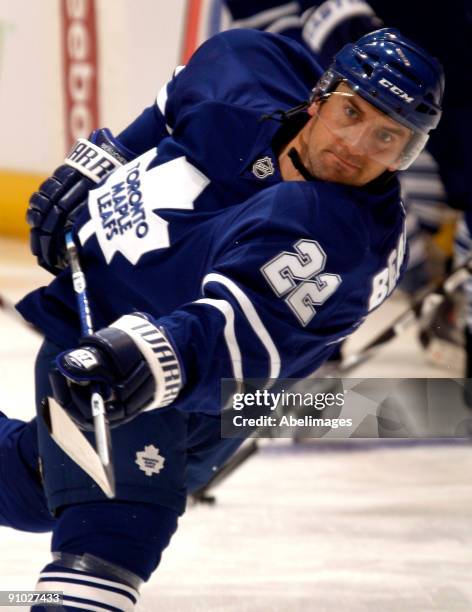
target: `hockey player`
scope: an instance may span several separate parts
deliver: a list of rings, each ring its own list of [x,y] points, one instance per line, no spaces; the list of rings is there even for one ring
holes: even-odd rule
[[[27,296],[17,307],[26,319],[42,330],[47,338],[37,358],[37,402],[52,394],[84,429],[91,428],[90,384],[98,381],[106,394],[108,417],[112,421],[117,497],[107,501],[91,480],[54,444],[40,418],[27,424],[5,418],[0,421],[1,475],[0,519],[2,524],[31,531],[52,531],[53,561],[42,570],[37,588],[64,590],[66,609],[133,609],[140,583],[153,573],[185,507],[186,494],[207,482],[216,467],[233,453],[240,441],[220,439],[220,379],[302,377],[315,369],[346,336],[393,291],[405,267],[404,216],[396,173],[414,161],[440,119],[443,78],[439,63],[395,30],[379,30],[342,49],[325,74],[298,44],[271,34],[240,30],[217,35],[202,46],[157,97],[157,102],[116,139],[103,130],[76,144],[67,161],[32,199],[29,218],[32,229],[32,244],[40,262],[58,275],[50,285]],[[65,226],[72,226],[89,285],[91,305],[98,332],[81,339],[70,273],[64,263],[62,240]],[[76,206],[89,181],[104,179],[89,193],[86,206]]]

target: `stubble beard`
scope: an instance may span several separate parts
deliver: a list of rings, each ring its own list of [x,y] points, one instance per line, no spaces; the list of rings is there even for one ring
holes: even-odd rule
[[[320,180],[344,184],[355,184],[355,179],[358,172],[352,172],[342,167],[341,162],[337,165],[335,160],[332,157],[331,151],[326,149],[307,156],[306,161],[306,167],[314,177]],[[325,158],[330,156],[330,160]]]

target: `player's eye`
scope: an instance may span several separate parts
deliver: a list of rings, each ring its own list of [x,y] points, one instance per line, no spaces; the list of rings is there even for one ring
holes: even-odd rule
[[[359,117],[359,113],[355,107],[350,104],[345,104],[344,108],[344,112],[345,116],[349,119],[356,119]]]
[[[395,136],[389,131],[384,129],[380,129],[376,131],[376,139],[380,144],[384,145],[388,145],[393,144],[395,140]]]

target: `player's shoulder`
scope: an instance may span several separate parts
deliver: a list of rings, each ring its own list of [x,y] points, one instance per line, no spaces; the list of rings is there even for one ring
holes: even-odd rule
[[[280,35],[255,29],[243,28],[237,28],[224,31],[213,36],[206,41],[202,46],[202,48],[206,46],[209,48],[214,47],[224,48],[237,52],[238,54],[243,53],[247,50],[253,50],[264,51],[269,54],[294,53],[303,58],[305,57],[312,61],[312,56],[305,47],[293,39]]]
[[[189,65],[199,62],[212,61],[214,66],[232,61],[239,66],[245,68],[262,77],[266,74],[275,74],[284,81],[295,78],[307,78],[312,88],[323,71],[321,67],[307,49],[296,41],[284,36],[252,29],[233,29],[214,35],[202,44],[191,59]],[[222,79],[225,75],[220,73]]]
[[[379,239],[398,229],[404,223],[405,211],[401,202],[399,181],[395,178],[387,184],[383,184],[381,179],[378,184],[370,184],[364,187],[360,187],[320,181],[306,182],[302,185],[308,198],[312,191],[317,201],[316,213],[340,225],[349,227],[363,237],[364,241],[370,243]]]

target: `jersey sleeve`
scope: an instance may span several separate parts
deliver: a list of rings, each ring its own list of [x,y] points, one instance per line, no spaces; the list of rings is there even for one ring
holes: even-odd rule
[[[167,108],[168,90],[175,87],[179,72],[185,67],[179,66],[175,69],[170,81],[161,87],[153,104],[145,109],[139,116],[118,135],[118,140],[129,149],[135,152],[137,156],[142,154],[149,150],[158,146],[161,141],[172,133],[172,128],[169,124],[170,120],[167,116]]]
[[[188,118],[199,111],[203,105],[214,104],[234,105],[247,109],[255,109],[262,114],[271,112],[282,107],[289,108],[305,100],[321,73],[321,69],[307,51],[300,45],[286,38],[253,30],[233,30],[213,36],[199,47],[186,65],[177,67],[171,79],[159,91],[154,104],[148,108],[118,136],[120,142],[138,155],[158,145],[161,139],[171,134],[178,138],[179,127],[184,130]],[[296,74],[292,67],[297,66]]]
[[[177,401],[180,408],[187,410],[219,411],[219,386],[222,378],[261,379],[305,376],[314,371],[330,354],[335,343],[353,330],[363,313],[353,280],[365,256],[363,227],[356,227],[349,214],[326,214],[317,202],[304,202],[305,196],[299,186],[286,183],[263,191],[237,212],[222,216],[222,224],[214,254],[202,283],[202,297],[157,320],[175,347],[180,359],[186,384]],[[305,211],[299,216],[294,210],[294,202],[300,202]],[[340,248],[346,239],[349,232],[349,251]]]

